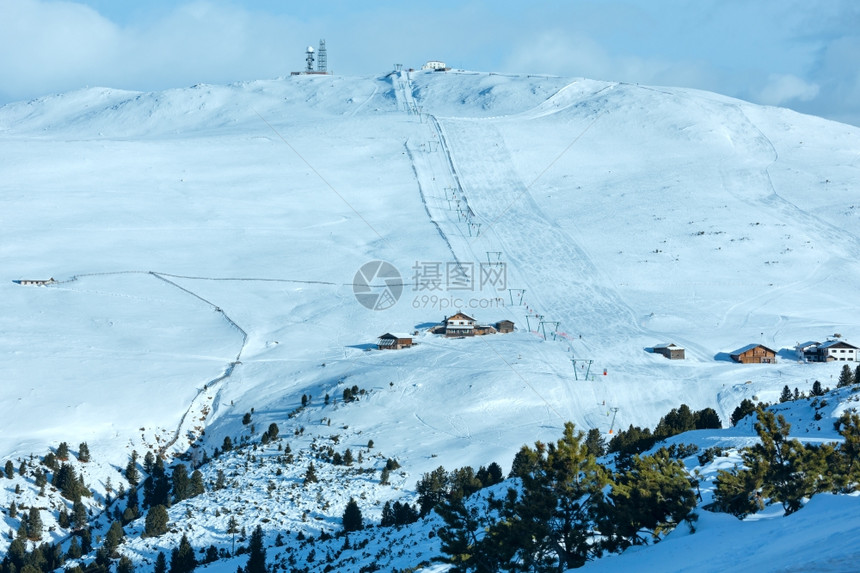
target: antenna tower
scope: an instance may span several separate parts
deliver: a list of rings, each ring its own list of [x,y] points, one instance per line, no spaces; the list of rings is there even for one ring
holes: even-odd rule
[[[314,50],[312,46],[308,46],[306,52],[306,67],[305,72],[310,73],[314,71]]]
[[[319,49],[317,55],[317,71],[323,73],[327,73],[327,54],[325,40],[321,38],[319,45]]]

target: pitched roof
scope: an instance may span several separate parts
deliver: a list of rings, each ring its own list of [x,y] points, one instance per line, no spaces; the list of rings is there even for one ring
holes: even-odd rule
[[[753,343],[754,344],[749,344],[731,353],[730,355],[733,356],[739,355],[749,351],[750,350],[760,347],[774,354],[777,352],[761,344],[757,344]]]
[[[834,347],[841,348],[851,348],[856,349],[859,348],[846,342],[842,340],[829,340],[819,345],[819,348],[830,348]]]
[[[458,311],[457,313],[447,318],[446,321],[449,321],[456,318],[462,320],[466,320],[475,321],[475,319],[463,313]]]
[[[683,347],[681,347],[673,343],[664,343],[656,345],[652,348],[658,349],[669,348],[673,348],[683,350]]]
[[[415,335],[405,333],[393,332],[389,332],[384,334],[379,337],[380,339],[385,338],[393,337],[399,339],[411,339]]]

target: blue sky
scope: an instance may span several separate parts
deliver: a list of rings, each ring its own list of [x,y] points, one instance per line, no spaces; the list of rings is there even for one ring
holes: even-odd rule
[[[0,104],[93,85],[138,90],[149,90],[277,77],[302,68],[304,48],[326,38],[330,70],[343,75],[375,75],[391,70],[394,63],[417,67],[429,59],[442,59],[454,67],[483,71],[539,73],[705,89],[763,104],[779,105],[860,126],[860,2],[853,0],[573,0],[567,2],[487,0],[417,2],[393,1],[198,0],[189,2],[161,0],[0,0]]]

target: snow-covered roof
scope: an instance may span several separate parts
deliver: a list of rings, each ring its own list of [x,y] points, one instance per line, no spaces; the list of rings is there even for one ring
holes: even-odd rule
[[[457,313],[447,318],[446,321],[449,321],[453,319],[475,321],[475,319],[461,312],[457,312]]]
[[[668,348],[672,348],[676,349],[683,350],[683,347],[681,347],[673,343],[663,343],[661,344],[656,345],[652,348],[659,349]]]
[[[819,345],[819,348],[825,349],[826,348],[837,347],[852,348],[856,349],[859,348],[846,342],[842,340],[829,340]]]
[[[731,353],[732,356],[742,354],[750,350],[760,347],[772,353],[776,354],[777,352],[763,345],[752,343],[754,344],[749,344]]]
[[[805,350],[809,348],[814,346],[818,346],[820,343],[817,341],[809,341],[802,343],[798,344],[796,348],[800,349],[801,350]]]
[[[414,336],[411,334],[399,332],[389,332],[380,336],[379,338],[391,338],[391,337],[399,339],[410,339]]]

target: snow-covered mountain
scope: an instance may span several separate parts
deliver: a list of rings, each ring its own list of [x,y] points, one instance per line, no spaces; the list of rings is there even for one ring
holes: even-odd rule
[[[377,520],[384,501],[410,497],[419,476],[436,468],[499,464],[506,470],[521,444],[558,439],[564,421],[605,432],[633,424],[650,427],[679,404],[715,409],[725,424],[743,398],[775,402],[784,386],[808,391],[816,379],[833,388],[843,363],[802,364],[792,349],[799,342],[839,336],[860,342],[860,235],[860,132],[858,128],[699,91],[564,78],[459,72],[402,72],[375,78],[312,76],[145,93],[93,88],[0,107],[0,254],[5,279],[0,283],[0,461],[44,454],[62,441],[88,443],[94,461],[82,468],[89,485],[103,493],[108,475],[116,485],[133,449],[200,461],[229,437],[254,444],[272,422],[300,461],[324,443],[362,453],[370,474],[323,467],[325,498],[294,490],[306,466],[293,464],[278,476],[235,453],[202,468],[211,481],[219,468],[233,473],[239,491],[213,492],[170,508],[176,534],[126,544],[139,566],[190,530],[198,546],[229,546],[225,520],[241,509],[248,528],[265,522],[268,538],[336,529],[349,497],[360,499],[366,519]],[[396,304],[380,299],[383,310],[369,310],[355,297],[361,267],[370,261],[387,261],[400,272]],[[516,332],[461,339],[443,338],[426,330],[459,309],[484,324],[511,319]],[[837,526],[858,528],[851,502],[819,500],[792,518],[819,522],[835,512]],[[399,561],[389,554],[387,566],[412,567],[435,551],[425,526],[421,540],[403,530]],[[700,553],[709,526],[737,537],[774,535],[770,524],[750,535],[717,515],[672,556]],[[704,446],[746,446],[754,435],[750,425],[683,439]],[[727,354],[752,342],[779,351],[776,365],[736,365]],[[416,331],[417,346],[399,351],[370,351],[379,334]],[[832,420],[816,423],[800,405],[794,430],[833,440]],[[686,348],[686,360],[672,361],[645,350],[668,341]],[[5,508],[31,480],[17,476],[0,490],[0,507]],[[401,464],[388,487],[378,484],[378,472],[390,457]],[[826,413],[833,418],[852,405],[847,391]],[[627,555],[588,565],[635,567]],[[235,558],[207,566],[231,572],[242,559]],[[52,278],[47,287],[24,286],[13,281]],[[381,293],[384,277],[370,274],[371,293]],[[358,387],[360,400],[344,403],[343,390]],[[270,443],[258,456],[275,458],[284,455]],[[7,530],[18,521],[4,514]]]

